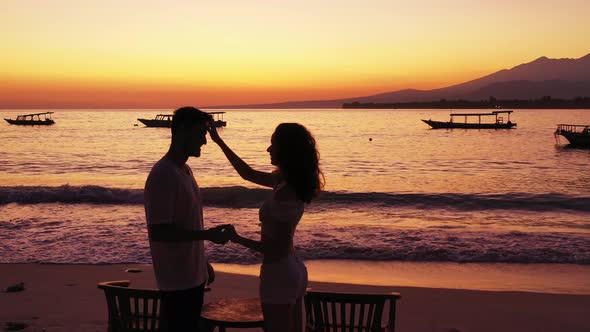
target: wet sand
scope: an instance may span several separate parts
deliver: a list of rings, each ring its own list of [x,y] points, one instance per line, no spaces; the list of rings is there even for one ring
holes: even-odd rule
[[[310,287],[319,290],[362,292],[396,291],[403,295],[397,310],[397,329],[402,332],[443,331],[479,331],[590,331],[590,322],[587,318],[590,313],[590,295],[555,294],[515,291],[493,291],[397,286],[376,286],[359,284],[358,280],[353,283],[341,283],[345,278],[338,278],[339,283],[314,281],[313,263],[310,267]],[[25,283],[25,291],[13,293],[0,292],[0,327],[4,328],[7,322],[23,323],[28,325],[23,331],[106,331],[107,321],[106,301],[102,292],[95,287],[98,281],[127,279],[132,281],[132,286],[152,289],[155,285],[151,265],[59,265],[37,264],[0,264],[0,286],[2,290],[11,285],[21,282]],[[253,297],[257,295],[258,280],[256,276],[233,273],[218,272],[216,281],[212,286],[213,290],[206,295],[206,302],[225,297]],[[143,273],[126,273],[127,268],[142,269]],[[217,270],[227,270],[227,266],[220,266]]]

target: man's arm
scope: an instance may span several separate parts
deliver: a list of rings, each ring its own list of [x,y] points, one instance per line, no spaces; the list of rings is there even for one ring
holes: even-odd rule
[[[180,229],[171,224],[155,224],[151,225],[148,225],[148,233],[150,240],[158,242],[179,242],[202,241],[207,240],[219,244],[225,244],[228,240],[228,235],[225,231],[227,225],[223,225],[212,228],[206,230],[198,231]]]

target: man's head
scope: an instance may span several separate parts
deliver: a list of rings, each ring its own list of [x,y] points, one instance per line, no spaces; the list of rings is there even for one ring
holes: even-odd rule
[[[172,146],[183,151],[188,156],[200,157],[200,150],[201,146],[206,144],[206,138],[207,128],[213,120],[211,115],[196,108],[188,106],[186,107],[181,107],[174,112],[172,123]]]

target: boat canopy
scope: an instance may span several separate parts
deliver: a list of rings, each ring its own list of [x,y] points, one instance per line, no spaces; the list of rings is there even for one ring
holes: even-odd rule
[[[54,114],[54,112],[43,112],[41,113],[35,113],[31,114],[19,115],[22,116],[32,116],[45,115]]]
[[[478,119],[478,123],[481,124],[481,117],[484,116],[494,116],[495,118],[495,123],[498,124],[503,124],[504,120],[502,116],[498,116],[501,114],[508,114],[508,123],[511,123],[510,118],[510,114],[513,113],[513,110],[501,110],[497,111],[493,111],[489,113],[451,113],[450,116],[450,122],[453,122],[454,117],[464,117],[465,121],[466,124],[467,122],[467,118],[470,117],[477,117]]]
[[[156,117],[156,119],[163,118],[172,118],[174,114],[157,114]],[[207,112],[208,114],[215,115],[220,115],[225,113],[227,112],[221,111],[217,111],[213,112]]]
[[[490,113],[451,113],[450,115],[451,117],[456,116],[497,116],[498,114],[505,113],[509,114],[514,112],[511,110],[505,110],[503,111],[494,111]]]
[[[581,132],[582,133],[586,133],[590,132],[590,125],[586,125],[566,124],[558,124],[557,127],[558,125],[557,131],[567,131],[575,133]]]
[[[206,112],[209,114],[214,118],[214,121],[217,127],[225,126],[226,124],[226,123],[223,119],[223,114],[227,113],[223,111],[214,111],[212,112]]]
[[[42,121],[41,118],[42,115],[46,120],[49,116],[49,119],[51,119],[51,114],[54,114],[54,112],[42,112],[40,113],[34,113],[30,114],[18,115],[16,119],[18,121],[23,121],[28,118],[32,119],[30,121],[34,120],[36,116],[36,118],[39,120],[37,121]]]

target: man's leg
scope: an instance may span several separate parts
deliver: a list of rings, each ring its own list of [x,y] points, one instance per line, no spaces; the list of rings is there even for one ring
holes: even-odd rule
[[[162,305],[162,325],[166,331],[172,332],[189,331],[199,331],[199,324],[201,312],[203,304],[204,292],[204,284],[195,288],[186,290],[169,292],[163,292]]]
[[[294,304],[268,304],[262,303],[262,308],[264,319],[264,327],[265,332],[284,332],[289,331],[293,324],[292,319],[292,312],[294,308]]]

